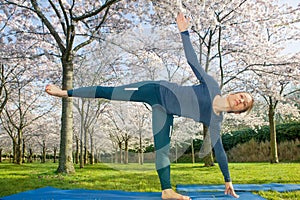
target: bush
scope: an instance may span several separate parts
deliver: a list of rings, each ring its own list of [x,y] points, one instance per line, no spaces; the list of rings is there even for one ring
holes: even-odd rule
[[[250,129],[246,129],[235,131],[229,134],[226,134],[222,135],[222,140],[224,147],[225,151],[228,151],[239,144],[242,144],[251,140],[252,139],[259,143],[261,142],[265,142],[270,141],[270,133],[269,126],[264,126],[256,132],[254,130]],[[298,122],[291,122],[293,123],[288,123],[280,124],[276,125],[277,143],[280,144],[281,142],[290,141],[300,140],[300,123]]]
[[[270,161],[270,143],[269,141],[263,142],[258,142],[253,139],[251,139],[251,140],[243,144],[239,144],[235,147],[228,151],[227,154],[229,162],[266,162]],[[293,141],[289,141],[281,142],[278,146],[278,155],[279,161],[298,162],[300,161],[300,140],[296,139],[298,140]]]
[[[270,162],[270,133],[269,126],[265,126],[257,131],[250,129],[245,129],[234,131],[231,133],[222,135],[222,140],[225,151],[227,151],[229,160],[233,162]],[[281,124],[276,125],[277,140],[278,148],[278,155],[280,161],[300,161],[300,122],[294,122]],[[185,153],[178,160],[178,162],[191,162],[191,148],[188,148]],[[195,156],[198,161],[199,154],[198,153],[201,147],[202,140],[194,140],[194,144],[196,156]]]

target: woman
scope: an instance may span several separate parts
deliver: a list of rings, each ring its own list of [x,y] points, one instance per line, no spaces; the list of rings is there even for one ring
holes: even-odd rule
[[[170,145],[170,133],[173,122],[173,115],[191,118],[208,126],[210,135],[211,143],[224,178],[225,184],[225,194],[229,194],[236,198],[240,197],[235,192],[232,184],[228,168],[228,161],[220,137],[221,123],[223,119],[222,112],[239,113],[250,111],[253,105],[253,99],[250,94],[242,92],[221,96],[221,92],[216,81],[204,71],[199,62],[190,40],[188,31],[189,23],[189,19],[186,19],[182,13],[179,13],[176,20],[181,36],[187,61],[200,82],[198,85],[186,86],[182,86],[165,81],[145,81],[117,87],[108,87],[96,86],[86,87],[69,90],[62,90],[54,85],[50,85],[46,86],[46,92],[51,95],[59,97],[105,98],[111,100],[131,101],[148,103],[152,108],[152,125],[156,155],[156,169],[160,180],[162,191],[162,199],[174,199],[187,200],[191,197],[181,195],[172,190],[170,178],[170,162],[168,157]]]

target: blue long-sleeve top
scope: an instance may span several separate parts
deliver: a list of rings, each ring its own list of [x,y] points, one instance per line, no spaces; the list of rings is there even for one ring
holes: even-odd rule
[[[223,119],[223,114],[217,115],[213,110],[212,104],[215,97],[221,94],[220,88],[217,82],[209,75],[205,71],[200,64],[191,42],[190,40],[189,31],[181,32],[181,36],[185,54],[187,61],[200,83],[201,84],[190,86],[181,86],[177,84],[164,81],[161,82],[160,92],[162,99],[162,103],[168,113],[180,116],[191,118],[198,122],[201,122],[207,126],[211,140],[211,144],[214,149],[215,155],[220,168],[224,177],[225,182],[230,182],[231,180],[228,165],[227,157],[224,150],[220,136],[221,126]],[[204,148],[202,153],[207,154],[210,150]]]

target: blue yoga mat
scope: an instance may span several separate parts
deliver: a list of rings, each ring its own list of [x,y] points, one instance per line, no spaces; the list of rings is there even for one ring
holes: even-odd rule
[[[268,184],[234,184],[234,188],[236,192],[243,192],[262,191],[268,191],[272,190],[273,191],[284,192],[300,190],[300,184],[286,184],[270,183]],[[176,189],[180,192],[192,192],[211,191],[224,191],[224,185],[177,185]]]
[[[1,198],[1,200],[16,200],[14,199],[23,200],[71,200],[82,199],[89,200],[87,199],[100,200],[120,200],[124,199],[129,200],[161,200],[161,192],[128,192],[116,190],[92,190],[78,189],[64,190],[51,187],[39,188],[41,189],[32,190],[24,192]],[[223,200],[227,200],[234,199],[233,197],[224,194],[224,185],[177,185],[177,191],[182,194],[190,196],[194,200],[216,200],[214,199]],[[239,200],[264,200],[264,198],[258,195],[250,193],[253,191],[263,191],[272,190],[281,192],[290,191],[300,190],[300,184],[282,184],[273,183],[269,184],[235,184],[234,186],[236,191],[240,196]]]
[[[32,190],[16,194],[2,198],[1,200],[49,200],[47,199],[56,200],[71,200],[82,199],[87,200],[91,199],[96,200],[107,200],[128,199],[146,199],[161,200],[161,193],[157,192],[158,193],[152,192],[129,192],[114,190],[92,190],[78,189],[64,190],[51,187],[39,188],[41,189]]]
[[[230,200],[237,199],[233,197],[228,195],[225,195],[223,190],[223,192],[193,192],[181,193],[189,196],[193,199],[191,200],[217,200],[215,199],[222,200]],[[252,194],[251,192],[242,192],[237,194],[240,196],[238,200],[264,200],[266,199],[256,194]]]
[[[58,189],[51,187],[39,188],[41,189],[32,190],[20,193],[2,198],[2,200],[16,200],[14,199],[23,200],[69,200],[83,199],[86,200],[92,199],[95,200],[120,200],[124,199],[129,200],[161,200],[161,192],[131,192],[119,191],[111,190],[113,191],[105,190],[106,191],[98,190],[88,190],[80,189],[64,190]],[[190,196],[194,200],[216,200],[214,199],[222,200],[226,200],[235,199],[232,197],[223,193],[225,192],[182,192],[182,194]],[[264,200],[264,198],[249,192],[241,192],[239,200]]]

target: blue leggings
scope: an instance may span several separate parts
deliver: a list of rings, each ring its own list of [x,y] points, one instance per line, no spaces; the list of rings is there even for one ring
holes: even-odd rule
[[[155,150],[156,156],[155,160],[156,168],[160,181],[162,190],[171,188],[170,173],[170,162],[169,157],[170,145],[171,129],[173,125],[173,115],[167,114],[165,109],[162,105],[161,100],[160,89],[160,83],[155,81],[147,81],[145,82],[140,82],[122,86],[112,87],[95,86],[79,88],[78,89],[68,90],[68,96],[72,97],[95,98],[102,98],[110,100],[130,101],[139,102],[143,102],[149,104],[152,108],[152,128],[154,139]]]

